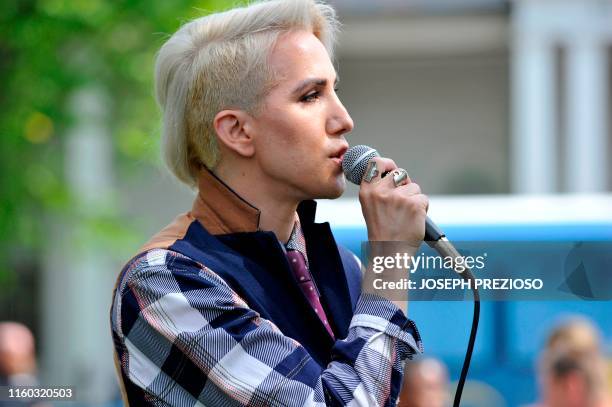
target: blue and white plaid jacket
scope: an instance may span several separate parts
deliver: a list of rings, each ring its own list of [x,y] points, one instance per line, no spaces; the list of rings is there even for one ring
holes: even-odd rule
[[[336,245],[328,224],[314,224],[314,201],[303,202],[298,210],[306,244],[310,270],[320,292],[322,303],[337,340],[333,340],[297,285],[280,244],[273,233],[258,231],[259,211],[243,200],[209,172],[203,171],[200,180],[200,191],[191,212],[180,216],[151,240],[124,268],[118,279],[111,311],[111,322],[118,372],[126,403],[181,406],[394,406],[400,390],[404,361],[422,349],[416,326],[390,301],[360,293],[361,270],[352,253]]]

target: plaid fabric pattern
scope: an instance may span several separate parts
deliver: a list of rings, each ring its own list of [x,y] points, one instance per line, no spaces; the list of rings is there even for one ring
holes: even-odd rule
[[[273,323],[260,317],[213,271],[189,258],[171,250],[153,249],[138,256],[128,264],[117,288],[111,314],[111,321],[116,352],[124,379],[141,389],[146,402],[152,405],[193,406],[385,406],[394,405],[401,381],[403,361],[422,349],[419,334],[414,324],[392,302],[362,294],[357,303],[348,336],[335,342],[331,363],[323,370],[299,343],[283,334]]]
[[[302,230],[301,225],[299,218],[296,216],[295,224],[289,239],[285,247],[290,250],[295,250],[299,252],[303,255],[307,268],[309,268],[308,256],[307,255],[305,238]]]

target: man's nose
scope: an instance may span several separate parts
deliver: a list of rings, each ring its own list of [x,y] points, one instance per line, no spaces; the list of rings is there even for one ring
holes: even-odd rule
[[[351,117],[346,109],[337,96],[335,96],[334,105],[329,118],[327,122],[328,130],[327,128],[328,134],[337,135],[341,135],[346,134],[352,131],[354,127],[354,123]]]

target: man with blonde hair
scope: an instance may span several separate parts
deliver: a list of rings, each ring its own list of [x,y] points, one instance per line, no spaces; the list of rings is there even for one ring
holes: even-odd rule
[[[361,268],[355,256],[335,243],[328,224],[314,223],[315,199],[339,198],[346,186],[341,164],[353,122],[336,93],[336,73],[331,60],[337,23],[333,8],[313,0],[273,0],[202,17],[182,26],[161,48],[156,63],[156,90],[164,121],[163,150],[167,165],[178,178],[198,191],[193,207],[151,239],[125,267],[118,278],[111,314],[117,366],[126,402],[134,404],[234,406],[395,405],[401,386],[403,361],[422,349],[417,327],[402,311],[405,301],[393,301],[389,294],[362,293]],[[427,199],[409,179],[398,180],[381,175],[397,168],[390,159],[374,158],[359,192],[370,241],[402,241],[415,252],[424,236]]]

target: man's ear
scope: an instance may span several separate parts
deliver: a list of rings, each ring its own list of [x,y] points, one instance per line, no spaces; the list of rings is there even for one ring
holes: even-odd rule
[[[244,157],[251,157],[254,153],[254,145],[251,130],[251,123],[252,117],[247,113],[241,110],[224,110],[217,113],[213,121],[213,124],[219,140],[225,147]]]

